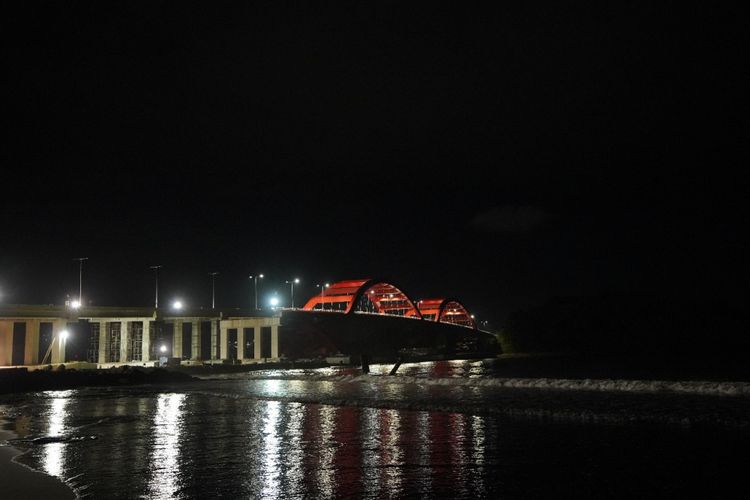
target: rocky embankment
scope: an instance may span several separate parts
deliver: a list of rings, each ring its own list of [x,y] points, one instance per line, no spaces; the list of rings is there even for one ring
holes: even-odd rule
[[[4,369],[0,371],[0,394],[7,393],[16,393],[45,390],[59,390],[70,389],[87,386],[109,386],[147,384],[170,384],[187,382],[197,380],[188,374],[160,368],[145,368],[124,366],[105,370],[81,370],[60,368],[29,371],[25,368]]]

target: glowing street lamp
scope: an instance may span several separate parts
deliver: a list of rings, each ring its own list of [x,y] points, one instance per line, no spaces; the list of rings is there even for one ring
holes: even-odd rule
[[[258,278],[263,279],[265,275],[261,274],[254,275],[256,276],[250,275],[249,278],[254,280],[254,290],[255,310],[259,310],[258,305],[258,297],[257,286]]]
[[[324,299],[325,295],[325,289],[331,286],[328,282],[324,284],[316,284],[316,287],[321,288],[321,297]],[[325,301],[323,300],[321,303],[321,310],[325,310]]]
[[[79,262],[79,296],[78,298],[79,308],[82,303],[82,273],[83,263],[84,261],[90,259],[87,257],[81,257],[80,258],[76,258],[72,259]]]
[[[167,349],[167,346],[165,345],[161,345],[160,348],[160,352],[162,353],[166,353]]]
[[[215,279],[218,274],[219,276],[219,272],[210,272],[209,274],[212,278],[212,310],[215,309]]]
[[[71,308],[76,309],[80,308],[81,306],[81,302],[78,300],[73,300],[70,304]]]
[[[276,308],[278,306],[279,302],[279,300],[277,296],[272,296],[269,300],[269,304],[270,304],[272,308]]]
[[[172,304],[172,309],[177,310],[177,311],[182,310],[184,305],[183,304],[181,300],[174,300]]]
[[[286,281],[286,284],[290,284],[291,286],[291,308],[294,309],[294,284],[298,284],[300,282],[299,278],[293,278],[295,279]]]
[[[155,309],[158,309],[158,270],[164,266],[161,265],[154,265],[149,267],[151,268],[149,269],[153,269],[155,273]]]

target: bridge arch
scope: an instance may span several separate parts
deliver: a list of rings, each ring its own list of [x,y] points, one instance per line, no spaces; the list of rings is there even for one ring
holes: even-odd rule
[[[473,318],[466,308],[457,300],[453,298],[431,298],[418,301],[417,305],[424,319],[428,320],[460,325],[476,329],[477,327]]]
[[[400,288],[386,281],[373,279],[362,279],[342,281],[335,283],[310,299],[302,309],[311,311],[316,310],[342,312],[346,314],[359,313],[373,313],[403,316],[421,319],[422,315],[417,307],[413,302]]]

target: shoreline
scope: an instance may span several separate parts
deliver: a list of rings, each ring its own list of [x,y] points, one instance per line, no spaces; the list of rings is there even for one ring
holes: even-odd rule
[[[77,499],[75,491],[60,478],[46,474],[21,463],[15,460],[26,452],[11,445],[8,441],[18,437],[15,433],[4,427],[9,423],[1,413],[0,416],[0,489],[3,493],[3,498],[9,500],[36,498]]]

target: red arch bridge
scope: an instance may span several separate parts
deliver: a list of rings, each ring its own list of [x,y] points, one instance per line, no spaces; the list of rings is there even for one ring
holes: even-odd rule
[[[449,357],[480,357],[497,354],[499,350],[494,336],[478,329],[473,317],[460,301],[451,297],[425,299],[414,302],[402,289],[387,281],[374,279],[343,280],[321,290],[320,294],[310,298],[302,309],[282,311],[281,319],[285,341],[284,351],[293,358],[315,357],[342,354],[351,356],[366,355],[374,360],[409,359],[439,359]]]

